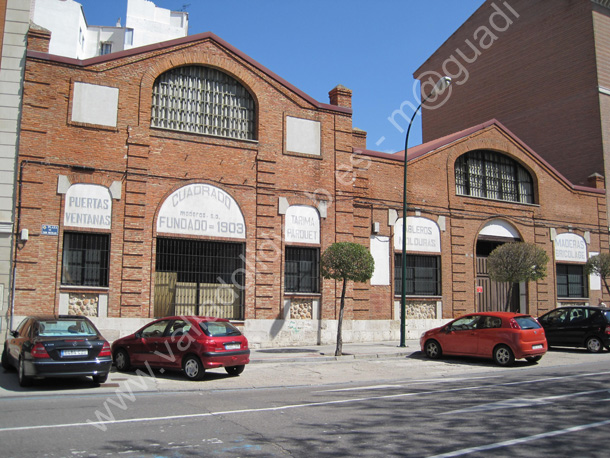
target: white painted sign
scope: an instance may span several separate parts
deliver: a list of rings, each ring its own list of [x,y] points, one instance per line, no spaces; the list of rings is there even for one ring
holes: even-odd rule
[[[64,224],[66,226],[84,228],[107,229],[111,229],[112,199],[108,188],[100,185],[86,184],[73,184],[67,191],[65,195]]]
[[[563,233],[556,236],[554,241],[555,253],[555,261],[580,262],[585,263],[587,260],[587,244],[583,237],[572,233]]]
[[[114,127],[116,127],[117,123],[119,89],[117,88],[78,82],[75,82],[72,106],[72,121]]]
[[[302,205],[293,205],[286,210],[285,220],[284,238],[286,243],[295,243],[316,244],[320,244],[320,217],[318,212],[314,207]]]
[[[320,122],[310,120],[291,117],[286,117],[286,150],[289,152],[294,152],[313,155],[320,156],[321,152],[321,133]]]
[[[434,221],[420,217],[407,217],[406,240],[406,250],[409,252],[441,253],[440,232],[439,227]],[[394,226],[394,246],[395,250],[402,251],[402,241],[403,219],[399,217]]]
[[[157,221],[157,232],[165,233],[241,239],[246,239],[246,229],[243,215],[236,201],[227,193],[221,189],[212,185],[196,183],[187,185],[175,191],[165,200],[160,209]]]
[[[390,284],[390,241],[389,237],[383,236],[371,236],[370,241],[370,250],[374,260],[374,271],[370,280],[370,285],[382,285],[386,286]]]

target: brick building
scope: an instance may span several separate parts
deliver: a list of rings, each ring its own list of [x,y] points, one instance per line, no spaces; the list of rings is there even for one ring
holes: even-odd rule
[[[91,316],[111,340],[153,317],[176,313],[222,316],[242,324],[253,345],[334,342],[341,286],[319,277],[319,255],[335,241],[356,241],[370,248],[377,264],[372,280],[365,284],[350,284],[344,326],[344,341],[396,339],[399,333],[399,278],[403,157],[366,150],[366,133],[352,128],[351,91],[339,85],[329,92],[330,104],[316,101],[210,32],[81,61],[47,54],[49,36],[39,31],[29,36],[24,88],[16,204],[16,231],[28,230],[28,238],[16,242],[15,318],[32,313],[77,313]],[[585,278],[582,267],[589,254],[608,248],[605,190],[573,185],[500,123],[492,120],[426,143],[409,151],[408,228],[408,336],[416,339],[422,329],[465,312],[501,307],[493,295],[497,288],[484,274],[485,256],[500,243],[519,239],[544,246],[556,266],[545,280],[523,286],[513,309],[538,314],[564,303],[593,301],[602,295],[598,280]]]
[[[437,73],[453,77],[451,96],[440,108],[422,112],[423,140],[429,141],[495,117],[575,184],[586,185],[610,175],[610,3],[606,0],[513,0],[506,2],[488,0],[415,71],[414,76],[421,81]]]

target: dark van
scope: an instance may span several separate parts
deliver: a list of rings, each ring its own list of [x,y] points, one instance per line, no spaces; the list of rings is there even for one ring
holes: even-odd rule
[[[541,316],[538,320],[545,330],[548,346],[583,347],[593,353],[601,352],[604,347],[610,350],[610,308],[602,307],[578,306],[569,306],[555,309]]]

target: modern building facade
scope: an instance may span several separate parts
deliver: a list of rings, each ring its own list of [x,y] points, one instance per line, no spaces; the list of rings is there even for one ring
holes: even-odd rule
[[[47,33],[29,35],[19,150],[15,232],[29,234],[16,242],[15,318],[32,313],[73,313],[89,315],[112,340],[152,317],[177,313],[222,316],[242,325],[252,344],[264,346],[334,342],[342,285],[319,277],[319,256],[335,241],[354,241],[369,247],[375,260],[375,273],[369,283],[349,284],[343,341],[388,340],[399,336],[402,214],[402,178],[404,157],[366,150],[366,132],[352,128],[351,90],[339,85],[330,91],[328,104],[312,98],[215,35],[206,33],[83,60],[49,54]],[[595,302],[602,295],[598,279],[585,277],[583,266],[590,254],[609,249],[605,189],[573,185],[501,123],[492,119],[410,149],[407,227],[407,315],[409,338],[418,338],[421,330],[466,312],[504,307],[498,298],[502,287],[486,278],[485,258],[497,244],[518,240],[535,243],[547,250],[553,265],[546,280],[520,286],[520,296],[510,307],[537,315],[562,304]]]
[[[12,283],[14,219],[14,198],[17,154],[20,134],[21,108],[27,37],[28,30],[33,36],[36,32],[35,28],[30,28],[29,19],[29,2],[14,0],[1,0],[0,5],[0,40],[1,44],[0,69],[0,337],[9,326],[7,319],[10,314]]]

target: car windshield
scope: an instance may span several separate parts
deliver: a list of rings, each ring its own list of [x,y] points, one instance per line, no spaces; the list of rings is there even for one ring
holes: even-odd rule
[[[96,331],[88,321],[82,320],[42,320],[38,322],[38,335],[44,337],[82,336],[89,335],[97,335]]]
[[[200,326],[206,335],[214,337],[227,336],[237,336],[242,334],[238,329],[228,322],[222,322],[201,322]]]
[[[537,321],[536,320],[529,316],[519,316],[514,318],[515,320],[521,328],[525,330],[530,329],[537,329],[541,327]]]
[[[608,311],[604,311],[602,312],[606,318],[606,320],[610,322],[610,310]]]

